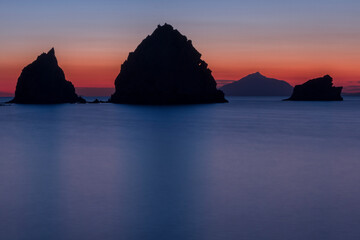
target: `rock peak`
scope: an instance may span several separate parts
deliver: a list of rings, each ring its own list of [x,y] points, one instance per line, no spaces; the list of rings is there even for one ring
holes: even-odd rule
[[[177,37],[178,37],[182,36],[180,32],[173,27],[172,25],[166,23],[163,25],[158,25],[156,29],[154,31],[152,35],[152,36],[156,36],[162,38],[170,38],[170,36]]]
[[[55,56],[55,50],[56,49],[52,48],[48,51],[47,55],[50,55]]]
[[[326,75],[322,78],[332,81],[333,79],[330,75]]]
[[[43,53],[33,62],[24,68],[18,80],[15,93],[15,97],[12,101],[13,103],[34,104],[45,104],[68,103],[83,102],[83,99],[77,96],[73,84],[65,79],[65,75],[63,71],[59,66],[56,59],[54,48],[53,48],[47,53]]]
[[[168,30],[172,31],[173,30],[174,30],[173,26],[167,23],[163,24],[165,25],[160,25],[160,23],[157,27],[157,29]]]
[[[222,91],[216,89],[216,83],[206,62],[201,59],[201,54],[196,50],[188,39],[177,30],[170,25],[165,23],[163,26],[159,25],[153,33],[142,41],[135,51],[130,53],[128,59],[122,64],[120,73],[115,81],[116,92],[111,97],[110,102],[117,103],[144,104],[183,104],[227,102]]]
[[[265,77],[259,72],[255,72],[255,73],[248,75],[251,76],[256,76]]]

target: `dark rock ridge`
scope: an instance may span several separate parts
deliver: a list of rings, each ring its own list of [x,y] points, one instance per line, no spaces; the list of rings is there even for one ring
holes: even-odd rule
[[[24,68],[18,80],[14,99],[10,102],[14,103],[31,104],[48,104],[85,102],[85,100],[76,95],[74,86],[71,82],[66,80],[63,70],[59,66],[55,54],[54,47],[47,53],[43,53],[32,63]]]
[[[249,75],[243,78],[238,81],[225,85],[220,88],[227,96],[288,96],[292,93],[293,87],[288,83],[284,81],[270,78],[267,78],[258,72]]]
[[[216,83],[206,62],[201,59],[201,54],[193,47],[192,42],[171,26],[166,24],[160,26],[138,46],[134,52],[130,53],[127,60],[122,64],[120,73],[115,81],[115,85],[116,91],[111,97],[109,101],[113,103],[140,104],[186,104],[209,103],[222,103],[227,102],[222,91],[216,89]]]
[[[341,95],[342,87],[333,87],[333,78],[328,75],[323,77],[310,80],[303,84],[295,86],[294,90],[291,97],[285,100],[300,101],[342,101],[343,99]]]

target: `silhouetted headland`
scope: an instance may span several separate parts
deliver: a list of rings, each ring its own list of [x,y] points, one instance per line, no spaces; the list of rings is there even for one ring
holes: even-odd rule
[[[75,93],[75,89],[72,83],[66,80],[63,70],[59,66],[55,54],[54,47],[47,53],[43,53],[32,63],[24,68],[18,80],[15,93],[15,96],[11,103],[31,104],[47,104],[70,103],[76,103],[78,102],[83,103],[86,101]]]
[[[120,73],[115,81],[116,92],[111,97],[109,101],[113,103],[138,104],[187,104],[210,103],[223,103],[228,101],[224,97],[224,93],[216,88],[216,83],[206,62],[201,59],[201,54],[193,47],[192,42],[168,24],[160,26],[138,46],[134,52],[130,53],[127,60],[122,64]]]
[[[341,95],[342,87],[333,87],[333,78],[328,75],[323,77],[310,80],[303,84],[295,86],[294,90],[291,97],[285,100],[300,101],[342,101],[343,99]]]
[[[292,93],[293,87],[288,83],[284,81],[271,78],[267,78],[258,72],[249,75],[243,78],[238,81],[225,85],[219,89],[225,93],[226,96],[287,96]]]

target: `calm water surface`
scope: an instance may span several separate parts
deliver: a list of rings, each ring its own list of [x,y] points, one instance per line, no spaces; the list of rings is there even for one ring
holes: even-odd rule
[[[296,240],[323,239],[360,240],[360,98],[346,98],[344,102],[284,102],[271,98],[230,98],[231,103],[225,104],[163,107],[102,104],[73,105],[69,104],[50,106],[22,105],[0,106],[0,239],[5,240],[77,240],[81,239],[168,240],[238,240],[287,239]]]

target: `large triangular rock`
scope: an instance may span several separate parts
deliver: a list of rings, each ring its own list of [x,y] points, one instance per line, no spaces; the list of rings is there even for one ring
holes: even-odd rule
[[[140,104],[181,104],[204,103],[220,103],[227,102],[222,91],[217,90],[215,81],[206,63],[201,58],[201,54],[193,47],[192,42],[171,26],[166,24],[159,27],[138,46],[134,52],[130,53],[127,60],[122,64],[121,71],[115,81],[116,92],[111,97],[110,102],[117,103]]]
[[[58,65],[54,49],[52,49],[47,53],[43,53],[32,63],[24,68],[18,80],[15,93],[15,97],[11,102],[15,103],[30,104],[45,104],[68,103],[84,102],[84,100],[75,93],[75,89],[72,83],[66,80],[63,70]]]
[[[341,95],[342,87],[333,87],[333,78],[328,75],[323,77],[310,80],[303,84],[295,86],[294,90],[291,97],[285,100],[300,101],[342,101],[343,99]]]

